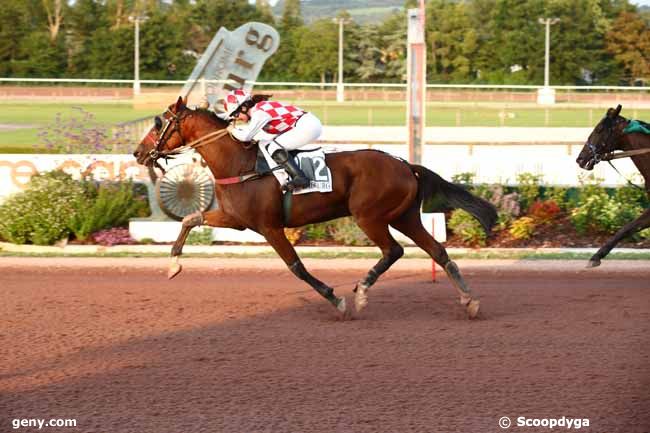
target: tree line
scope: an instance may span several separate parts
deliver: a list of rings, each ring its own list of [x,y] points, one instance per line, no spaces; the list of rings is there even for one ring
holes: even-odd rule
[[[186,78],[218,29],[222,26],[232,30],[249,21],[257,21],[273,25],[281,35],[280,47],[267,63],[259,77],[261,81],[335,82],[338,68],[338,23],[331,16],[306,23],[302,19],[299,0],[285,0],[282,16],[274,16],[267,0],[172,0],[0,0],[0,77],[133,79],[134,26],[131,17],[147,17],[140,25],[140,79],[181,79]],[[544,74],[544,26],[537,21],[541,17],[560,18],[551,28],[551,85],[632,85],[650,81],[650,14],[623,0],[426,0],[427,78],[433,83],[542,84]],[[378,23],[358,24],[343,10],[336,17],[344,20],[344,76],[346,82],[403,83],[406,71],[406,9],[417,6],[417,0],[407,0],[402,8]]]

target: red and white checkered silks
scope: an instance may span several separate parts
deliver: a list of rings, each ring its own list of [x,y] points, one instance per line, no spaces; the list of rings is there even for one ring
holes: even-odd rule
[[[266,112],[273,119],[266,123],[263,130],[271,134],[277,134],[285,132],[293,128],[296,122],[305,112],[297,107],[291,105],[287,105],[276,101],[262,101],[255,105],[254,110],[260,110]]]
[[[230,115],[244,102],[250,99],[250,94],[240,89],[235,89],[227,94],[224,100],[224,108],[227,114]]]

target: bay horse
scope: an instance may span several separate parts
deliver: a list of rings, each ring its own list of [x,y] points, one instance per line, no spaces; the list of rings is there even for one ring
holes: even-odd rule
[[[598,162],[630,157],[644,179],[646,193],[650,198],[650,135],[637,132],[627,133],[623,131],[631,121],[620,115],[622,107],[619,103],[616,109],[612,108],[608,109],[605,116],[596,126],[589,136],[576,161],[580,168],[591,171]],[[636,219],[620,228],[590,259],[587,267],[596,267],[600,265],[602,259],[624,238],[650,226],[650,208],[648,208]]]
[[[477,218],[488,234],[496,221],[497,215],[494,206],[482,199],[474,196],[461,187],[446,181],[425,167],[412,164],[383,152],[372,150],[349,151],[325,154],[333,179],[332,192],[294,195],[289,215],[284,215],[282,191],[274,176],[259,176],[252,172],[257,158],[257,146],[239,142],[228,133],[229,122],[222,120],[211,111],[186,107],[186,101],[179,97],[176,103],[169,106],[138,146],[134,153],[138,163],[148,166],[156,164],[157,159],[172,156],[189,149],[195,149],[203,158],[215,178],[219,208],[186,216],[183,220],[181,231],[171,251],[171,262],[168,277],[172,278],[182,270],[178,260],[190,230],[194,227],[204,225],[242,230],[250,229],[262,235],[296,276],[307,283],[326,299],[346,318],[351,314],[344,297],[337,297],[332,288],[314,277],[307,271],[284,232],[284,227],[297,227],[351,215],[370,240],[380,248],[382,257],[356,286],[354,302],[357,311],[361,311],[368,303],[368,290],[389,267],[403,255],[403,249],[389,233],[389,225],[405,234],[445,269],[470,317],[474,319],[479,309],[479,302],[464,281],[456,264],[450,260],[444,247],[427,232],[421,223],[420,206],[424,199],[436,195],[445,199],[450,206],[464,209]]]

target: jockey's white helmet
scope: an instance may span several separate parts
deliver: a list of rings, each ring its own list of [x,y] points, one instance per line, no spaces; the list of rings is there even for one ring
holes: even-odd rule
[[[240,89],[236,89],[229,92],[224,99],[224,109],[228,116],[232,116],[235,111],[245,102],[251,99],[251,95],[247,92]]]

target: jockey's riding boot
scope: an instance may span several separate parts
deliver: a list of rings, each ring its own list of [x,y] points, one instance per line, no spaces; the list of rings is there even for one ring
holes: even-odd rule
[[[271,156],[273,160],[281,166],[288,173],[291,178],[283,187],[283,190],[291,191],[308,186],[311,183],[304,173],[296,164],[292,158],[290,158],[288,152],[284,149],[278,149]]]

